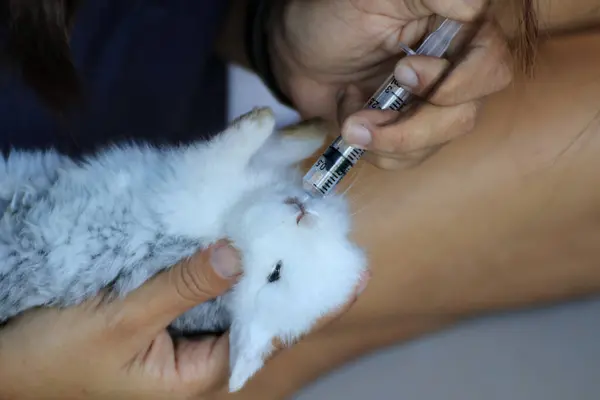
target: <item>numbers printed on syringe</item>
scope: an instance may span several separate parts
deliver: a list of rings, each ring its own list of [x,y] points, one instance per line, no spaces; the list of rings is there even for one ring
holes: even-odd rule
[[[327,169],[327,166],[325,160],[324,161],[321,157],[317,162],[315,166],[316,167],[320,170],[323,171]]]
[[[381,109],[380,102],[374,98],[370,98],[367,105],[369,108],[376,109]]]
[[[389,93],[389,92],[394,90],[395,88],[400,87],[400,83],[393,77],[391,81],[388,85],[385,90],[385,93]]]

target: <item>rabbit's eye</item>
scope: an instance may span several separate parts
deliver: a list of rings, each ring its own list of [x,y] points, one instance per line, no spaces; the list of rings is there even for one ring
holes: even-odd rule
[[[267,279],[268,283],[272,283],[277,281],[280,279],[281,275],[281,269],[283,265],[283,261],[278,261],[273,270],[268,276]]]

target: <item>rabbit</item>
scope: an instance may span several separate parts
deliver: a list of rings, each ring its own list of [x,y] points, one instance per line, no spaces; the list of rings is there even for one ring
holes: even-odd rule
[[[314,154],[324,143],[325,135],[313,124],[291,131],[277,131],[271,108],[256,108],[236,120],[211,140],[184,145],[161,147],[138,143],[111,145],[77,162],[51,150],[34,152],[12,151],[0,166],[0,199],[6,210],[0,222],[0,321],[5,321],[33,307],[67,307],[109,290],[110,296],[125,296],[157,273],[223,238],[227,239],[240,251],[243,274],[231,290],[214,300],[197,306],[173,321],[169,328],[174,335],[230,330],[230,364],[229,391],[238,391],[260,369],[271,352],[274,338],[288,344],[305,334],[321,316],[333,311],[348,301],[367,267],[366,252],[350,239],[351,217],[349,203],[341,193],[322,198],[305,197],[299,163]]]

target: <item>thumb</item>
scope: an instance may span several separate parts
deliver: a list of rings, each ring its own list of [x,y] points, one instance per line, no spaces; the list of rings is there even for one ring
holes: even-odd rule
[[[162,272],[128,295],[123,301],[118,304],[119,310],[116,312],[119,316],[115,334],[127,336],[136,336],[137,341],[140,334],[148,335],[148,339],[152,340],[159,332],[163,330],[175,319],[190,309],[198,305],[221,295],[231,288],[241,273],[241,264],[237,251],[225,241],[221,241],[181,261],[169,269]]]

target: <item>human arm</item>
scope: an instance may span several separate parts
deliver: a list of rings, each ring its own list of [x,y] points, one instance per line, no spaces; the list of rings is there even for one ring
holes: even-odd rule
[[[229,373],[229,345],[228,334],[207,336],[201,339],[172,338],[166,328],[176,318],[193,307],[225,293],[237,280],[242,270],[236,250],[221,243],[199,253],[158,275],[124,298],[111,299],[100,296],[89,300],[78,306],[64,309],[42,308],[29,311],[11,320],[0,331],[0,398],[10,400],[82,399],[101,400],[203,399],[227,384]],[[355,302],[353,297],[345,306],[330,315],[324,316],[312,329],[320,329],[346,311]],[[282,347],[279,343],[275,343],[276,348]]]
[[[348,192],[356,211],[356,237],[369,251],[373,276],[370,286],[353,309],[337,322],[274,358],[242,393],[222,399],[286,398],[305,385],[345,363],[379,348],[413,338],[472,316],[503,310],[546,305],[599,293],[600,282],[597,211],[600,207],[597,171],[599,167],[600,133],[595,117],[599,110],[600,76],[600,56],[584,50],[600,46],[600,35],[590,33],[575,36],[550,38],[541,45],[535,78],[517,76],[515,85],[489,98],[473,133],[451,144],[415,169],[402,171],[381,171],[365,163],[349,176],[341,189],[353,185]]]
[[[233,285],[240,271],[236,253],[230,247],[216,246],[206,250],[160,274],[123,299],[107,300],[99,296],[69,309],[41,308],[27,312],[11,320],[0,332],[0,397],[4,399],[101,399],[159,399],[169,395],[176,399],[183,399],[192,394],[202,395],[219,387],[226,379],[228,368],[228,343],[226,335],[220,337],[212,336],[197,342],[171,339],[166,330],[167,325],[185,311],[223,293]]]

